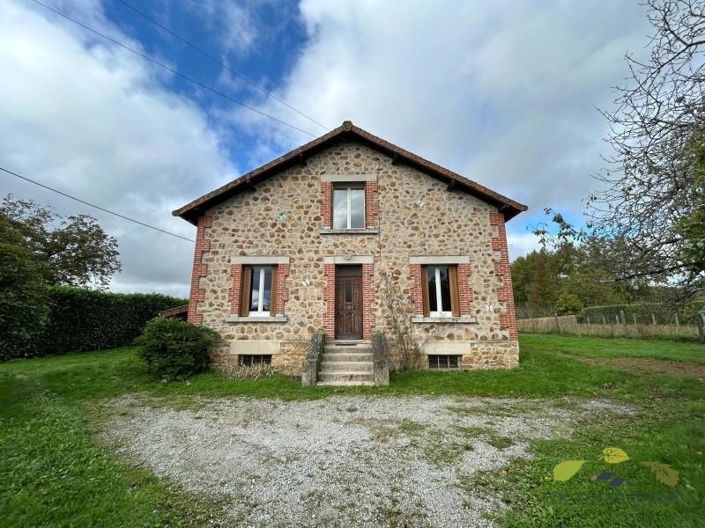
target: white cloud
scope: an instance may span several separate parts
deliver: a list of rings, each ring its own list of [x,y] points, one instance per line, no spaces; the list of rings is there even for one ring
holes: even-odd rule
[[[595,183],[588,177],[600,168],[605,124],[594,107],[609,105],[611,89],[625,74],[622,56],[627,50],[645,54],[647,26],[642,6],[632,2],[508,0],[486,3],[431,2],[383,3],[370,0],[302,0],[299,14],[309,37],[276,94],[331,128],[348,118],[368,130],[531,206],[534,220],[545,206],[575,215],[581,208],[580,200]],[[172,231],[193,236],[193,228],[169,215],[171,210],[234,177],[236,172],[222,144],[225,129],[235,123],[242,133],[262,138],[246,159],[237,160],[237,166],[254,167],[309,139],[239,107],[206,116],[200,107],[166,88],[169,77],[128,53],[92,40],[86,33],[28,4],[7,0],[0,5],[0,72],[0,161],[9,168]],[[2,175],[2,191],[52,204],[62,213],[85,212],[96,215],[111,234],[118,235],[124,270],[112,284],[117,290],[156,290],[183,295],[187,293],[193,245],[119,221]],[[270,0],[222,3],[210,1],[196,5],[195,23],[209,24],[222,46],[224,61],[256,52],[254,46],[272,41],[281,29],[254,23],[251,7]],[[125,42],[130,39],[106,19],[99,0],[62,0],[53,4]],[[510,254],[515,258],[535,247],[535,238],[524,230],[529,215],[523,214],[509,224]],[[318,127],[253,91],[251,104],[298,126],[319,134]],[[218,79],[227,86],[228,75]]]
[[[507,0],[495,2],[397,2],[304,0],[299,7],[310,39],[279,94],[289,102],[312,113],[314,117],[334,127],[347,118],[370,131],[527,204],[535,211],[548,207],[575,212],[582,208],[580,201],[596,183],[590,178],[600,166],[606,124],[595,108],[610,105],[612,88],[626,74],[622,57],[627,50],[643,53],[648,24],[642,6],[632,2]],[[262,106],[269,112],[279,112],[276,104],[268,102]],[[262,124],[266,138],[271,132],[271,124]],[[513,221],[522,224],[526,215]]]
[[[508,247],[510,259],[512,261],[519,257],[524,256],[539,246],[539,238],[531,232],[517,233],[509,231],[507,234]]]
[[[56,20],[48,21],[45,14],[12,1],[0,3],[0,71],[6,72],[4,82],[0,83],[0,159],[5,167],[98,204],[192,238],[195,230],[182,220],[171,218],[171,210],[233,177],[234,170],[218,137],[210,128],[202,111],[191,102],[163,88],[161,73],[153,71],[139,59],[120,50],[90,41],[85,35]],[[112,288],[121,291],[152,289],[187,296],[193,248],[192,244],[114,218],[2,174],[2,191],[54,205],[57,211],[64,213],[86,212],[97,217],[109,233],[118,237],[124,271],[114,279]],[[82,19],[106,25],[97,3],[83,2]]]

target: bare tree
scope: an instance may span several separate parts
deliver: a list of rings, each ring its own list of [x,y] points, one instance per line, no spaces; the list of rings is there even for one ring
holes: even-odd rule
[[[410,299],[404,296],[399,284],[401,274],[398,270],[390,273],[386,272],[382,274],[382,282],[381,299],[385,309],[385,320],[386,326],[391,334],[391,346],[399,354],[399,370],[410,370],[420,367],[420,349],[413,337],[411,318],[413,311]]]
[[[678,284],[686,295],[703,286],[705,259],[702,243],[693,245],[693,238],[704,234],[693,228],[693,218],[703,215],[705,180],[702,176],[705,165],[705,100],[703,93],[705,78],[705,4],[700,0],[647,0],[648,17],[653,27],[650,58],[641,62],[629,54],[626,58],[630,74],[625,85],[617,89],[616,110],[605,114],[612,129],[607,140],[614,150],[607,171],[598,177],[605,189],[589,197],[589,226],[602,237],[614,241],[614,264],[618,280],[642,279]],[[684,246],[695,247],[696,251],[684,251]]]

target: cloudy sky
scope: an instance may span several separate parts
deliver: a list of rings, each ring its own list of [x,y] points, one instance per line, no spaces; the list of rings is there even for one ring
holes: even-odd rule
[[[347,118],[371,132],[529,205],[531,210],[508,223],[511,258],[530,251],[537,244],[527,228],[542,220],[545,206],[557,209],[579,222],[583,198],[596,185],[591,178],[603,165],[605,122],[596,108],[610,108],[613,87],[626,76],[623,54],[645,55],[649,32],[643,7],[636,1],[547,0],[378,2],[365,0],[304,0],[298,4],[267,0],[40,0],[46,5],[228,96],[226,100],[60,17],[31,0],[5,0],[0,5],[0,165],[100,205],[185,236],[194,237],[194,227],[170,215],[171,210],[305,142],[318,135],[336,126]],[[190,243],[113,218],[1,173],[0,191],[51,205],[58,213],[92,213],[119,242],[123,271],[112,282],[111,289],[187,295],[193,247]],[[229,67],[223,68],[140,16],[128,6],[134,6]],[[287,127],[256,112],[252,108],[292,125]],[[311,120],[280,103],[284,100]]]

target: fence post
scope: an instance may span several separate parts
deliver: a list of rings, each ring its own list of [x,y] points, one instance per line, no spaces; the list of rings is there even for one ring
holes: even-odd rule
[[[632,314],[633,323],[636,328],[637,325],[637,321],[636,314]]]
[[[556,326],[556,333],[560,333],[559,321],[557,313],[554,313],[554,317]]]
[[[588,314],[587,319],[587,323],[589,327],[591,324],[590,318]]]
[[[606,318],[603,314],[602,319],[602,324],[605,325],[606,325]]]
[[[622,322],[624,333],[624,335],[627,336],[628,334],[627,324],[625,314],[626,313],[622,310],[620,310],[621,324]]]
[[[699,339],[701,342],[705,342],[705,314],[701,313],[696,313],[696,321],[698,329]]]
[[[655,325],[657,324],[656,319],[654,312],[651,312],[651,315],[652,325],[656,326]]]
[[[679,324],[679,321],[678,314],[676,313],[674,314],[675,320],[675,324],[678,328]]]

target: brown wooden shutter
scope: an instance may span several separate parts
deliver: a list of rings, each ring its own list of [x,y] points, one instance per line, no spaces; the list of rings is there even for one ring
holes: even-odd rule
[[[449,266],[449,278],[451,298],[451,303],[452,315],[455,317],[460,317],[459,300],[458,275],[456,266]]]
[[[251,297],[252,281],[252,266],[243,266],[242,273],[242,287],[240,305],[240,316],[247,317],[249,313]]]
[[[422,267],[421,270],[422,302],[423,310],[423,317],[429,317],[430,313],[429,302],[428,279],[427,267]]]
[[[270,310],[270,316],[280,315],[282,314],[277,313],[278,308],[277,304],[277,300],[278,272],[278,266],[272,266],[272,282],[271,287]]]

